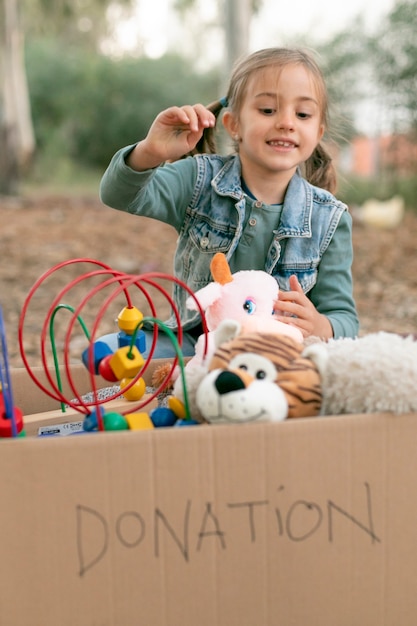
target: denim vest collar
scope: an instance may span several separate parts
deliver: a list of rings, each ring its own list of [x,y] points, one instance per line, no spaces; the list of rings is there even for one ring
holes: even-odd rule
[[[301,176],[298,170],[291,179],[286,192],[279,228],[277,229],[276,234],[279,239],[285,237],[311,237],[311,215],[313,208],[313,195],[311,187]],[[213,179],[212,184],[215,191],[220,195],[229,196],[237,200],[242,199],[243,195],[241,183],[241,165],[239,157],[236,154],[227,159],[224,165]]]

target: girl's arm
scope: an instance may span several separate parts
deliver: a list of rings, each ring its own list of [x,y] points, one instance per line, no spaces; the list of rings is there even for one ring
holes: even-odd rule
[[[216,120],[214,114],[201,104],[171,107],[161,112],[153,122],[145,139],[137,144],[127,159],[127,164],[136,171],[142,171],[154,168],[167,161],[175,161],[194,149],[206,128],[214,127]]]

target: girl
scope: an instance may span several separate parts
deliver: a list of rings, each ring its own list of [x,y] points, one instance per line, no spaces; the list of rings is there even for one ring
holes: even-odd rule
[[[210,281],[210,260],[217,251],[225,252],[232,272],[249,269],[263,270],[275,276],[281,292],[275,308],[276,319],[297,326],[305,337],[312,335],[325,339],[357,335],[359,324],[352,293],[351,265],[352,261],[351,219],[346,206],[332,195],[336,186],[335,170],[320,141],[327,126],[328,104],[324,78],[313,58],[303,51],[280,48],[271,48],[255,52],[237,64],[232,74],[227,96],[206,108],[200,104],[167,108],[156,117],[145,139],[116,153],[102,179],[100,191],[102,201],[113,208],[157,219],[172,225],[179,234],[174,266],[176,275],[195,292]],[[184,329],[193,338],[201,333],[198,316],[185,308],[186,292],[174,286],[174,298],[179,309]],[[224,156],[215,153],[214,133],[217,117],[223,108],[222,122],[235,147],[235,153]],[[176,326],[172,317],[168,325]]]

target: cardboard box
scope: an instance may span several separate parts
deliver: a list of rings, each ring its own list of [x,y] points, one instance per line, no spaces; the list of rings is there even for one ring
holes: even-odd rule
[[[384,415],[299,419],[276,424],[183,427],[140,432],[101,433],[66,437],[4,440],[0,442],[1,491],[0,626],[250,626],[415,626],[417,617],[417,415]],[[21,388],[22,373],[14,372],[14,393],[36,411],[45,411],[44,397],[36,388]]]

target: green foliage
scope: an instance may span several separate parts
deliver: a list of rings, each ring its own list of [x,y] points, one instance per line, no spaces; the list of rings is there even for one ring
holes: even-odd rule
[[[360,80],[360,74],[366,62],[367,56],[366,52],[368,44],[368,40],[364,30],[364,25],[362,19],[356,18],[344,31],[338,32],[328,40],[317,44],[315,48],[320,58],[320,64],[324,72],[331,105],[331,119],[332,123],[331,134],[337,142],[341,138],[347,139],[355,135],[354,122],[354,109],[358,101],[364,95],[363,91],[364,87]]]
[[[29,40],[40,36],[45,37],[59,37],[60,41],[84,46],[91,49],[96,49],[99,39],[108,33],[109,27],[106,15],[110,0],[20,0],[21,4],[25,35]],[[115,4],[120,5],[126,11],[132,10],[134,0],[116,0]]]
[[[385,99],[393,112],[393,117],[397,119],[400,125],[412,125],[417,129],[417,0],[398,0],[384,21],[377,35],[372,41],[372,56],[378,80],[383,89]]]
[[[396,195],[401,195],[404,199],[406,208],[417,212],[417,181],[415,177],[394,177],[380,176],[373,178],[367,178],[348,176],[339,181],[339,185],[338,198],[350,206],[360,206],[368,199],[373,198],[383,201],[391,198]]]
[[[98,55],[86,55],[82,49],[72,48],[68,49],[48,40],[30,45],[27,66],[35,133],[40,151],[58,159],[60,154],[93,167],[106,166],[114,152],[121,147],[142,139],[158,112],[169,106],[199,101],[208,102],[218,96],[217,79],[215,75],[201,76],[190,72],[188,62],[176,56],[167,56],[157,60],[126,58],[117,62]]]

